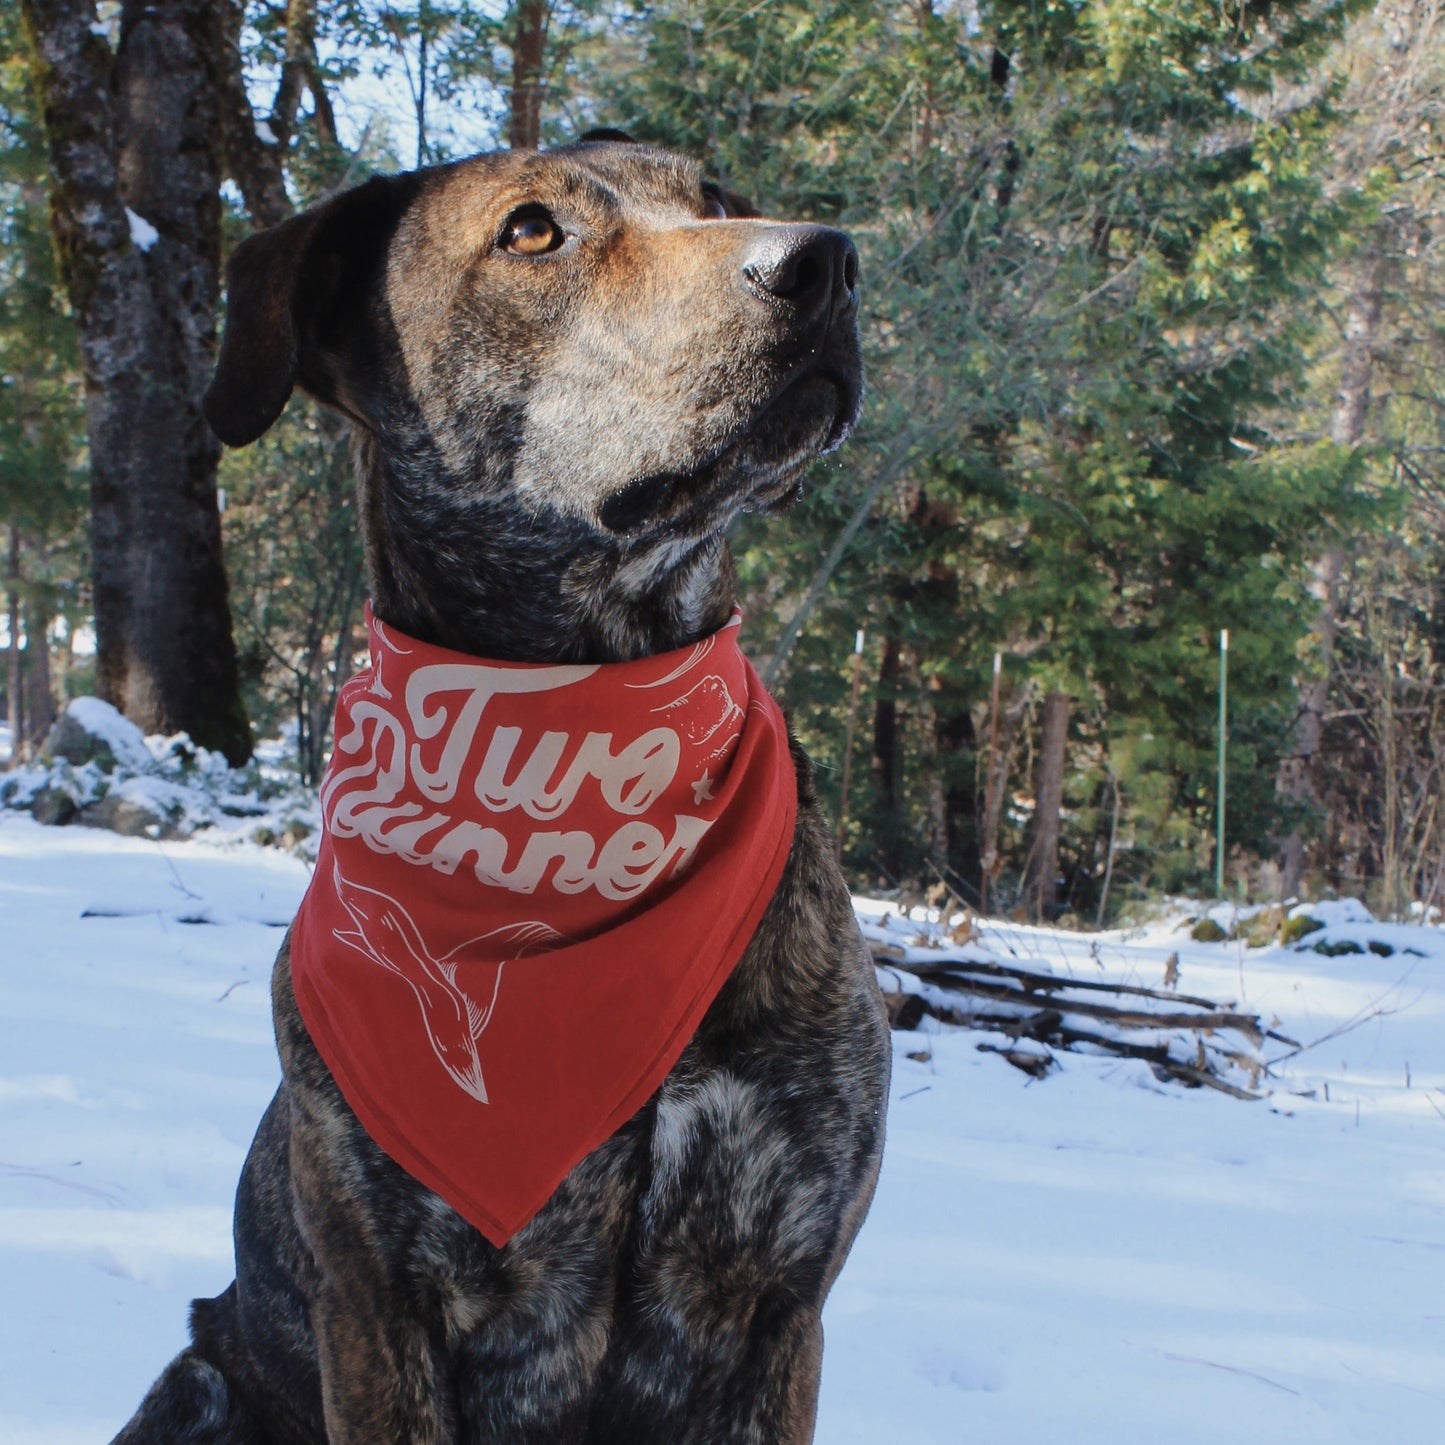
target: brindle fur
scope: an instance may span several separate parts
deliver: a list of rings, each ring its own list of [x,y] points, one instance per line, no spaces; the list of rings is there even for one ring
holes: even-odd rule
[[[725,218],[711,220],[697,167],[664,153],[608,140],[541,154],[507,153],[368,184],[244,243],[232,263],[228,329],[207,410],[224,441],[244,445],[270,426],[296,383],[353,418],[368,563],[377,615],[408,633],[473,654],[530,661],[626,659],[687,644],[726,621],[736,588],[722,532],[737,512],[785,503],[810,459],[839,442],[855,417],[860,390],[851,248],[838,233],[752,220],[732,197]],[[801,807],[787,868],[754,939],[655,1098],[571,1173],[547,1206],[500,1250],[380,1151],[360,1127],[301,1024],[284,946],[272,982],[283,1081],[259,1128],[237,1191],[235,1284],[192,1310],[193,1344],[164,1373],[118,1441],[361,1445],[797,1445],[812,1438],[822,1343],[820,1310],[869,1204],[879,1164],[889,1052],[879,998],[801,751],[794,747]],[[556,253],[522,258],[500,247],[508,217],[525,205],[545,205],[570,236]]]

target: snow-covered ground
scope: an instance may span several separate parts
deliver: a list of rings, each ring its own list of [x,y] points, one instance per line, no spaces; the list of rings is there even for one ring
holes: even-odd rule
[[[1390,957],[1195,944],[1170,925],[1098,938],[990,924],[982,941],[1002,960],[1158,986],[1170,952],[1178,951],[1182,990],[1244,1003],[1311,1048],[1278,1068],[1264,1103],[1158,1083],[1143,1065],[1063,1054],[1062,1069],[1037,1083],[977,1046],[978,1035],[937,1028],[896,1036],[889,1144],[877,1201],[829,1304],[818,1445],[1049,1445],[1388,1442],[1438,1439],[1445,1398],[1445,932],[1377,924],[1337,907],[1324,939],[1392,947]],[[0,812],[0,1439],[12,1445],[68,1445],[109,1439],[183,1340],[187,1300],[219,1291],[231,1280],[230,1199],[249,1137],[277,1079],[266,990],[272,954],[309,875],[303,859],[241,840],[161,842],[75,827],[45,829],[17,812]]]

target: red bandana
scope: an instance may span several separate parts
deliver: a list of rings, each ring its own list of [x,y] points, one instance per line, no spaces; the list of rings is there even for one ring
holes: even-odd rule
[[[290,936],[296,1000],[312,1038],[362,1125],[385,1151],[500,1246],[540,1209],[573,1166],[625,1122],[661,1084],[747,944],[780,878],[792,839],[797,794],[782,715],[737,647],[739,617],[695,647],[609,666],[488,662],[409,639],[369,617],[371,665],[340,691],[333,752],[321,793],[325,829],[315,872]]]

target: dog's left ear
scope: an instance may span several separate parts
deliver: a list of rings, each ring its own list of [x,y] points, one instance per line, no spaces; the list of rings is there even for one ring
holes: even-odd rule
[[[227,445],[241,447],[258,439],[278,418],[297,384],[324,402],[352,415],[345,382],[366,321],[372,290],[384,266],[387,247],[412,193],[408,178],[379,177],[241,242],[228,263],[227,319],[216,371],[202,402],[205,415],[216,435]]]

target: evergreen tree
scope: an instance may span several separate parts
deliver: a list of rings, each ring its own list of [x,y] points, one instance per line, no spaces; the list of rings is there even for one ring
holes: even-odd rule
[[[795,519],[792,544],[749,530],[740,537],[744,577],[757,621],[779,628],[831,564],[780,678],[784,697],[820,759],[837,762],[848,638],[862,621],[881,643],[875,767],[879,805],[855,835],[854,865],[978,885],[984,830],[975,775],[993,651],[1035,698],[1069,698],[1075,756],[1123,787],[1127,829],[1136,792],[1155,842],[1186,824],[1194,845],[1168,876],[1203,881],[1206,849],[1216,627],[1254,628],[1235,653],[1241,841],[1260,846],[1276,822],[1271,790],[1249,782],[1277,754],[1287,717],[1278,692],[1299,635],[1310,534],[1349,507],[1351,464],[1326,449],[1293,450],[1263,424],[1300,382],[1314,287],[1352,212],[1321,193],[1320,158],[1332,125],[1328,95],[1279,103],[1279,88],[1309,75],[1352,7],[1277,4],[1226,15],[1209,4],[989,4],[969,14],[919,6],[640,5],[601,89],[637,133],[694,148],[726,182],[756,186],[769,212],[840,221],[861,245],[872,398],[860,433],[841,466],[826,466]],[[1091,902],[1100,872],[1096,838],[1065,837],[1065,870],[1078,903]],[[1168,786],[1121,777],[1107,759],[1111,739],[1137,739],[1130,766],[1165,772]],[[828,544],[851,527],[858,541],[834,558]],[[1035,875],[1057,872],[1051,857],[1035,858]]]
[[[0,521],[5,527],[6,628],[9,642],[4,688],[16,759],[42,741],[56,710],[47,633],[58,616],[69,638],[88,618],[88,597],[72,582],[85,572],[83,516],[84,417],[78,401],[79,365],[73,329],[60,298],[46,216],[44,143],[31,95],[17,16],[8,10],[0,18]]]

